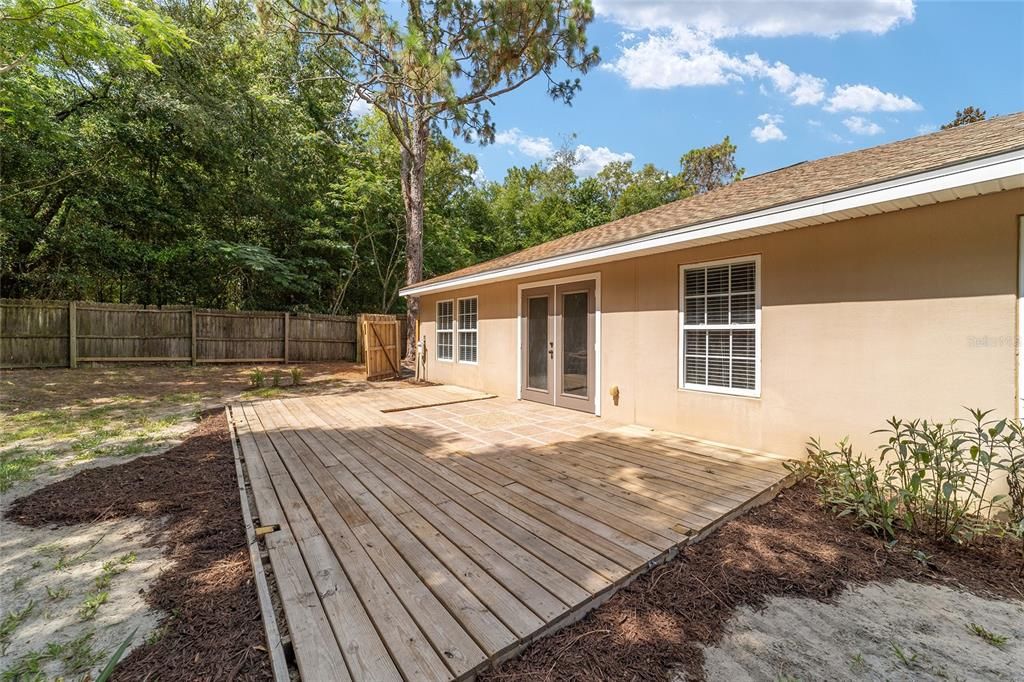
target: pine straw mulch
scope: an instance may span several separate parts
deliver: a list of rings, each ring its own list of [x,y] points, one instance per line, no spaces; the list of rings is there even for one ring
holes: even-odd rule
[[[229,432],[222,411],[203,420],[184,443],[160,455],[143,457],[124,464],[87,470],[15,501],[7,517],[27,526],[62,526],[129,517],[144,518],[151,523],[153,543],[164,546],[168,565],[145,595],[148,602],[163,613],[161,638],[134,649],[117,667],[114,678],[128,680],[164,679],[169,680],[267,680],[271,675],[259,606],[244,531]]]
[[[969,549],[939,544],[920,537],[902,537],[893,550],[845,518],[839,520],[819,505],[812,483],[805,481],[786,491],[766,505],[732,521],[700,543],[684,549],[676,559],[639,578],[583,620],[533,644],[519,656],[482,677],[488,682],[534,680],[665,680],[678,671],[688,679],[704,679],[703,647],[717,643],[738,606],[758,607],[774,596],[807,597],[829,602],[848,586],[865,582],[902,580],[959,587],[984,596],[1024,599],[1024,585],[1019,544],[991,542]],[[930,555],[927,566],[913,556],[914,549]]]

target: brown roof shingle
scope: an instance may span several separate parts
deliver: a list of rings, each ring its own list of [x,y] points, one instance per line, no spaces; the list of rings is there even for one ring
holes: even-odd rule
[[[971,124],[861,150],[801,163],[745,179],[703,194],[687,198],[531,247],[421,282],[417,286],[442,282],[622,242],[668,230],[736,216],[890,180],[1024,147],[1024,111]]]

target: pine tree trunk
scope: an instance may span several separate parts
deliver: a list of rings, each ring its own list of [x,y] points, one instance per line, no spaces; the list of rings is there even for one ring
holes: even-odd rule
[[[422,281],[423,263],[424,198],[425,172],[429,131],[428,124],[424,121],[414,124],[410,151],[402,150],[402,180],[406,219],[406,287]],[[407,330],[406,359],[415,359],[415,348],[417,340],[415,336],[416,322],[419,312],[419,297],[409,297],[407,301]]]

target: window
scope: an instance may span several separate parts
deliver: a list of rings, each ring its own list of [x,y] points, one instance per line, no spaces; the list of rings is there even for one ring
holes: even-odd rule
[[[743,395],[758,396],[760,388],[760,300],[759,257],[681,267],[680,332],[680,387]]]
[[[478,316],[478,302],[477,298],[458,299],[458,329],[459,351],[458,362],[476,363],[478,356],[478,332],[477,328]]]
[[[453,301],[449,300],[447,301],[438,301],[437,306],[436,329],[437,342],[436,340],[437,354],[439,360],[451,361],[453,358],[453,327],[454,323],[453,314]]]

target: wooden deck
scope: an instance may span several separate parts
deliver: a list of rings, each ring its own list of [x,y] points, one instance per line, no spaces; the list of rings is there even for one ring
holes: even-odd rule
[[[300,674],[304,680],[447,680],[467,677],[513,654],[534,639],[576,619],[634,578],[737,512],[771,497],[788,475],[777,456],[722,447],[676,435],[616,424],[568,410],[486,396],[450,386],[369,391],[347,396],[264,401],[231,405],[230,416],[245,466],[259,526],[277,528],[263,536]]]

